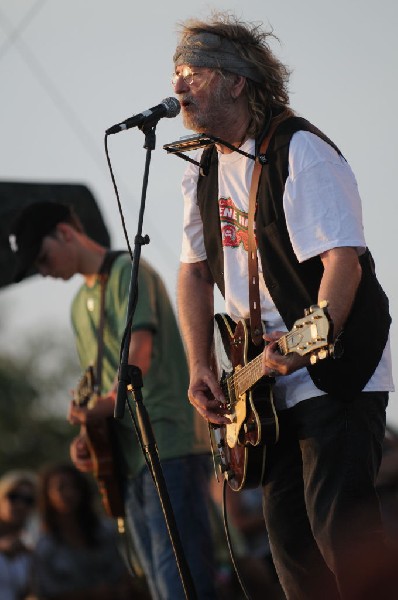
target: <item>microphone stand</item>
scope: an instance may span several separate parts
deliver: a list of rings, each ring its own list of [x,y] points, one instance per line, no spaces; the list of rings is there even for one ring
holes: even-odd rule
[[[145,135],[146,158],[138,223],[137,233],[135,238],[129,294],[127,321],[122,343],[121,361],[119,367],[118,387],[114,415],[116,419],[123,419],[126,402],[137,436],[156,487],[175,556],[179,573],[187,600],[196,600],[197,596],[190,571],[184,555],[171,503],[160,463],[156,442],[147,410],[144,405],[141,389],[143,385],[141,370],[136,366],[128,364],[131,329],[138,296],[138,272],[142,246],[150,242],[148,235],[142,236],[142,229],[151,153],[155,149],[156,141],[155,131],[156,124],[151,123],[139,127]],[[135,402],[138,427],[128,399],[127,391],[131,394]]]

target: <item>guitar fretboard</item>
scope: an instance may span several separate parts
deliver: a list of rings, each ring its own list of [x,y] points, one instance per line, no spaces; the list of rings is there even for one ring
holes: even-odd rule
[[[327,304],[325,302],[325,306],[313,306],[304,318],[295,322],[292,330],[279,338],[277,344],[280,354],[284,356],[292,352],[296,352],[303,356],[310,353],[315,360],[325,358],[333,352],[333,348],[330,342],[330,338],[332,334],[332,329],[330,317],[323,309],[326,309]],[[257,356],[245,365],[235,369],[233,373],[228,378],[229,397],[237,399],[246,392],[263,376],[262,359],[262,352]]]
[[[235,396],[238,397],[249,389],[263,376],[262,369],[262,351],[259,355],[242,368],[234,372],[234,373],[231,377],[231,382],[235,392]],[[287,336],[282,336],[278,341],[278,347],[281,354],[284,355],[287,353],[287,340],[290,334],[285,335]]]

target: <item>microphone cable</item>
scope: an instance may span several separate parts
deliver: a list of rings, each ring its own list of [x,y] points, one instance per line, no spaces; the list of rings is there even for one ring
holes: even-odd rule
[[[108,146],[108,139],[109,135],[105,134],[104,142],[105,150],[106,157],[109,170],[116,197],[118,208],[119,213],[126,242],[128,250],[131,260],[133,260],[133,253],[131,248],[123,211],[120,199],[119,193],[114,174],[110,158]]]
[[[223,521],[225,534],[228,548],[230,555],[231,560],[237,579],[242,590],[245,598],[245,600],[253,600],[249,593],[245,585],[239,570],[234,553],[230,536],[229,526],[227,514],[227,504],[226,499],[227,481],[225,478],[223,482],[222,507]],[[233,493],[239,493],[238,491]]]

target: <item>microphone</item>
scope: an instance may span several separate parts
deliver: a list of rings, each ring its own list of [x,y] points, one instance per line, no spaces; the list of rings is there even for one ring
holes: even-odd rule
[[[140,127],[145,124],[154,125],[163,117],[170,118],[176,117],[180,111],[180,102],[174,97],[164,98],[160,104],[131,117],[122,122],[115,125],[106,130],[106,134],[109,135],[135,127]]]

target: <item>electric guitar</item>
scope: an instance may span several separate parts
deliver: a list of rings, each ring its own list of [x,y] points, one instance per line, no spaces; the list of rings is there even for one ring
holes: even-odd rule
[[[236,324],[226,314],[216,314],[214,320],[214,367],[226,400],[226,410],[231,422],[225,425],[210,425],[213,457],[216,469],[220,471],[234,491],[261,485],[264,473],[267,445],[276,443],[279,436],[278,420],[274,405],[272,391],[274,379],[262,375],[262,351],[264,346],[255,346],[251,341],[249,327],[245,320],[241,320]],[[333,354],[332,335],[333,326],[327,311],[327,301],[305,310],[304,318],[297,320],[291,331],[278,340],[278,347],[281,354],[297,353],[302,356],[309,354],[312,364]]]
[[[124,516],[124,505],[119,481],[114,453],[114,446],[112,442],[112,432],[108,418],[100,417],[81,426],[81,434],[86,440],[93,465],[93,474],[97,482],[103,505],[108,515],[119,519]],[[93,407],[98,397],[95,391],[95,378],[93,366],[89,366],[82,376],[76,388],[73,392],[73,400],[77,406],[85,406],[89,409]]]

